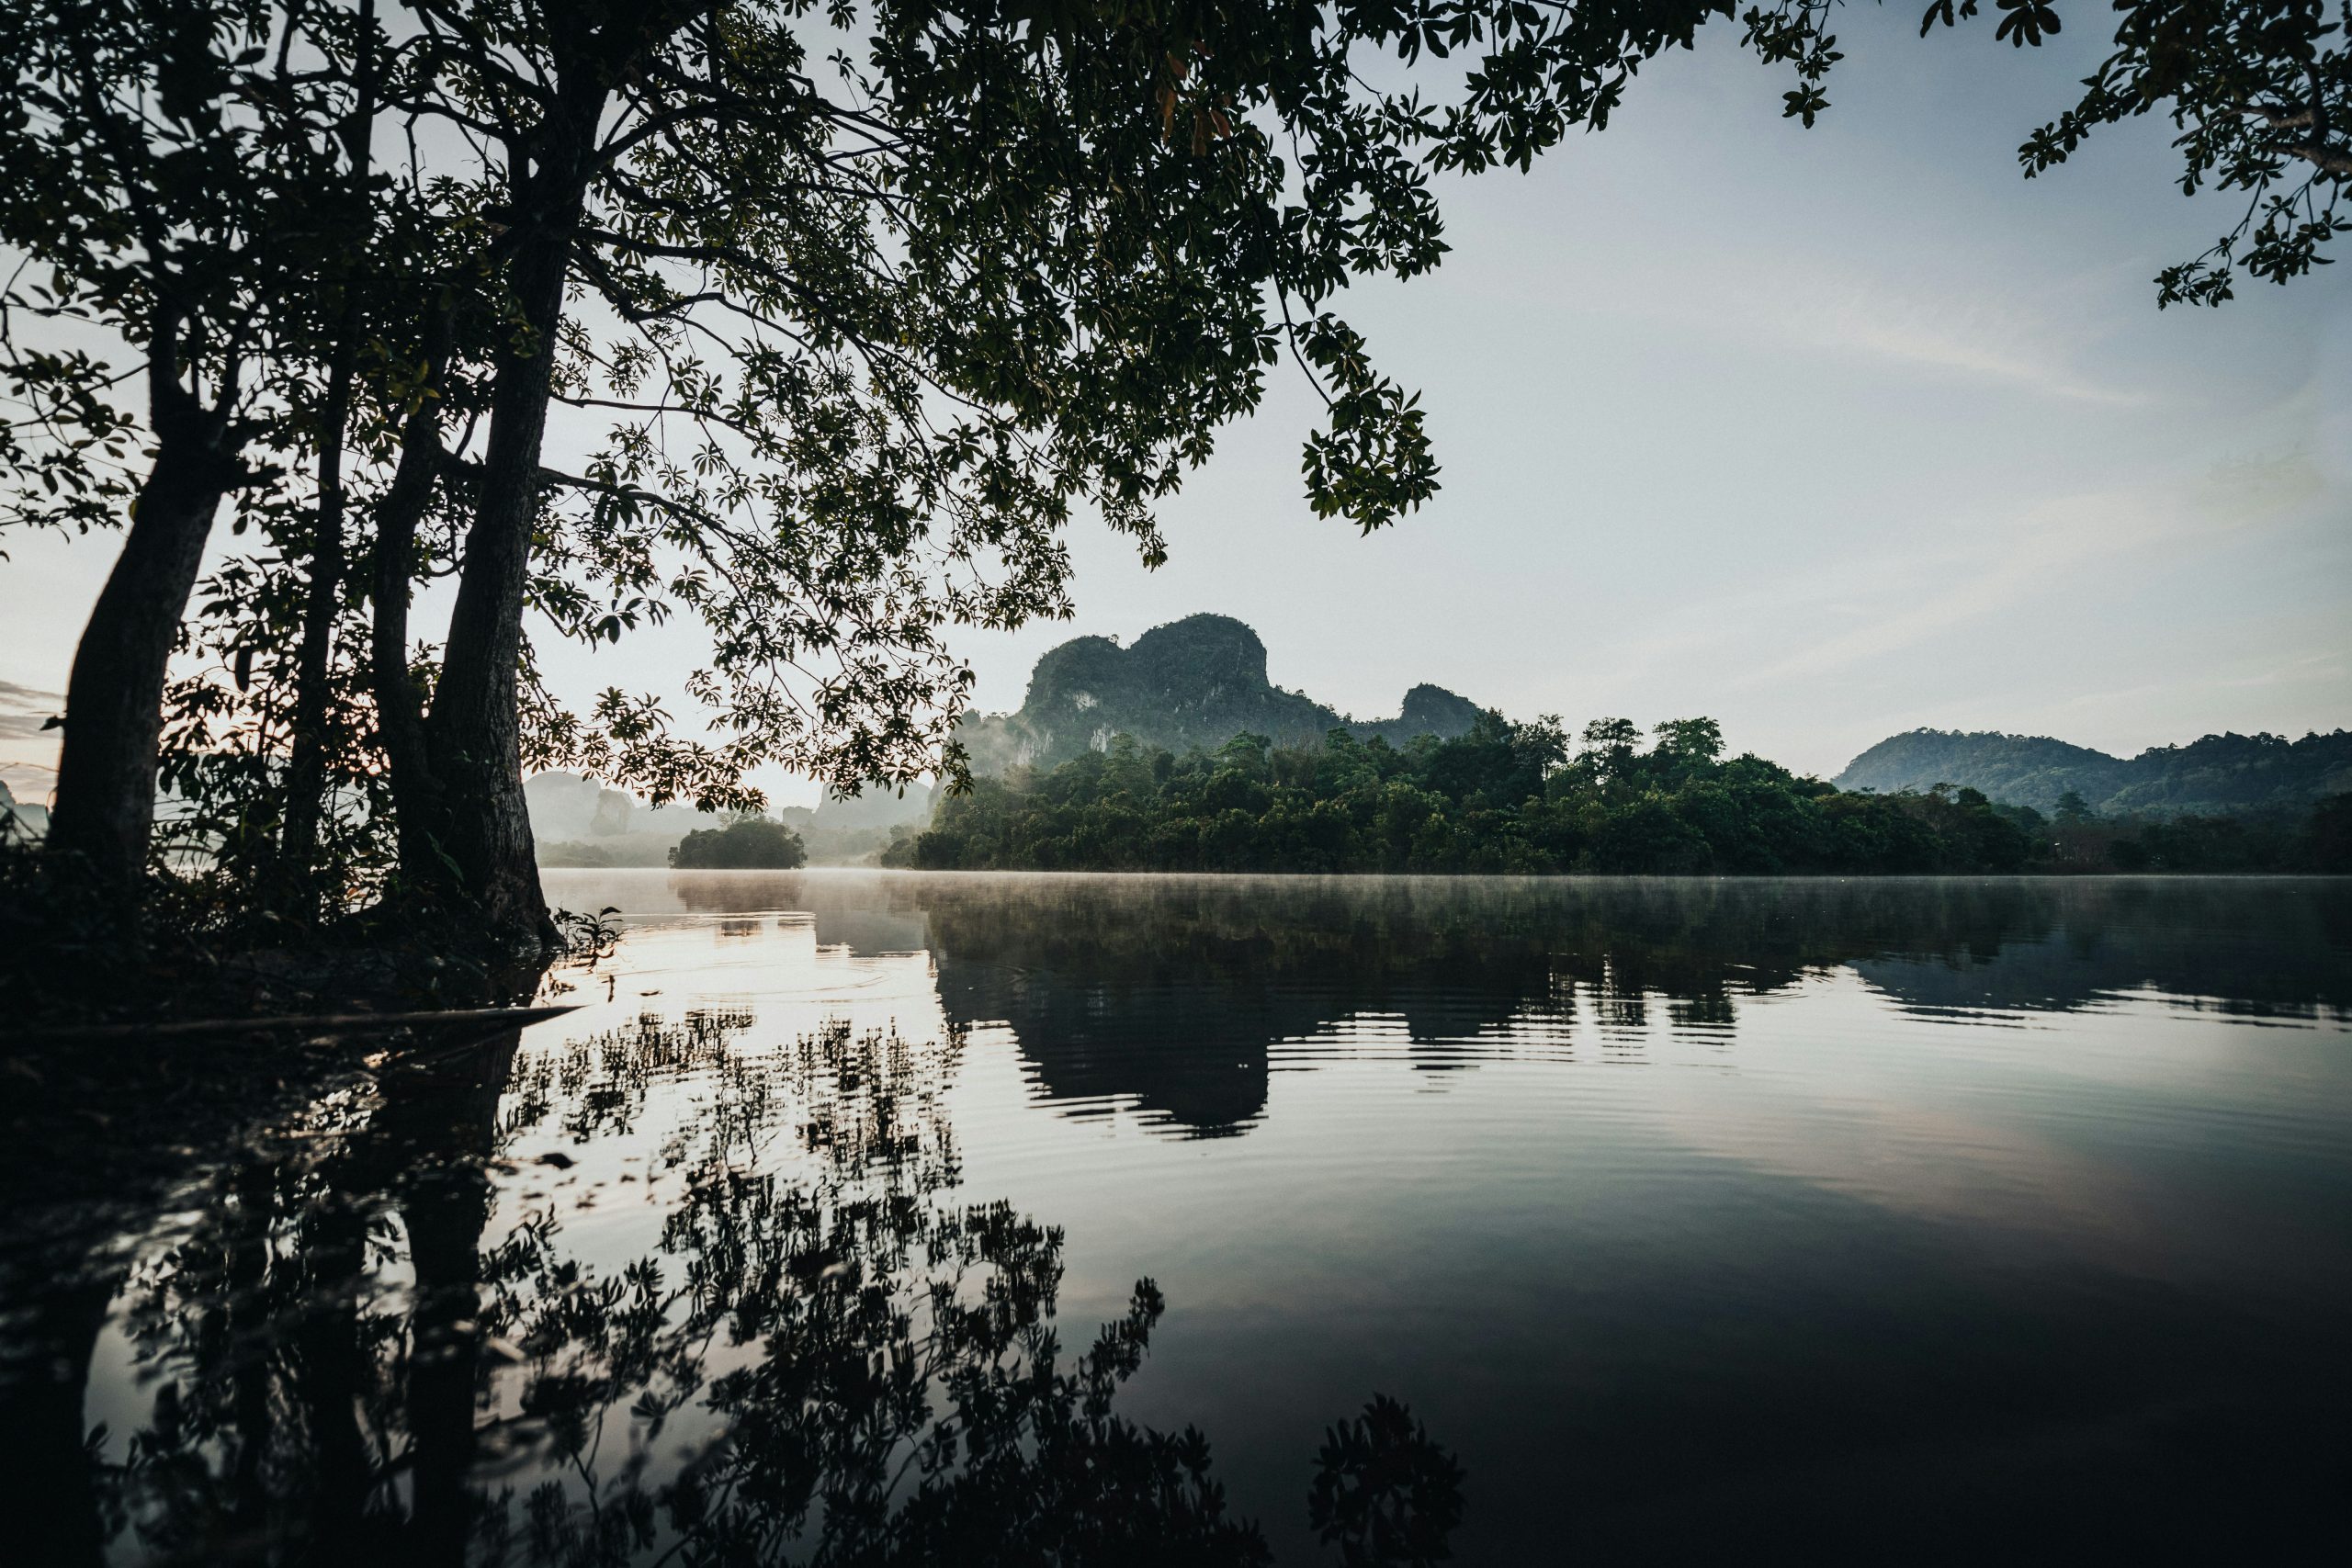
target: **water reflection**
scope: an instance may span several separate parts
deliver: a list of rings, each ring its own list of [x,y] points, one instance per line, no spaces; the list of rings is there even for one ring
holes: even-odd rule
[[[1475,883],[639,873],[560,877],[557,901],[632,916],[615,960],[571,981],[586,1011],[523,1035],[390,1064],[129,1226],[130,1272],[40,1305],[84,1398],[6,1432],[7,1478],[37,1486],[37,1562],[1077,1563],[1705,1559],[1781,1539],[1838,1557],[1967,1558],[2032,1538],[2057,1556],[2278,1540],[2342,1474],[2340,1323],[2352,1308],[2352,921],[2345,888],[2297,882]]]
[[[1271,1560],[1258,1528],[1229,1510],[1201,1432],[1156,1432],[1114,1412],[1114,1395],[1142,1365],[1165,1303],[1148,1278],[1079,1355],[1066,1352],[1055,1324],[1064,1234],[1006,1203],[966,1201],[945,1100],[963,1043],[831,1023],[776,1049],[747,1046],[748,1009],[657,1015],[518,1058],[516,1040],[387,1071],[368,1101],[322,1107],[297,1157],[233,1162],[123,1291],[112,1329],[148,1408],[134,1428],[96,1439],[99,1534],[116,1558],[213,1562],[364,1556],[401,1562],[1251,1563]],[[1317,1522],[1354,1563],[1429,1561],[1460,1516],[1459,1469],[1411,1418],[1385,1400],[1335,1429],[1315,1492]],[[661,1214],[654,1247],[624,1263],[583,1232],[622,1184],[645,1186]],[[555,1181],[650,1136],[611,1185],[557,1195],[531,1184]],[[582,1153],[518,1156],[550,1133]],[[502,1179],[522,1211],[498,1227]]]
[[[1343,1025],[1375,1020],[1424,1070],[1461,1068],[1497,1054],[1573,1054],[1583,1030],[1598,1046],[1636,1044],[1660,1021],[1679,1037],[1729,1043],[1743,998],[1767,998],[1845,967],[1906,1012],[1928,1018],[2080,1010],[2136,991],[2248,1018],[2340,1021],[2352,1015],[2352,900],[2340,885],[2314,879],[2082,878],[1760,880],[903,876],[820,874],[579,879],[577,897],[611,897],[634,913],[790,908],[812,915],[817,942],[864,953],[927,950],[948,1019],[960,1026],[1007,1025],[1047,1098],[1088,1111],[1114,1100],[1131,1102],[1178,1136],[1244,1133],[1265,1111],[1271,1070],[1308,1065]]]
[[[133,1555],[174,1562],[270,1558],[302,1540],[381,1541],[388,1555],[455,1562],[472,1527],[474,1508],[467,1483],[474,1454],[483,1231],[491,1209],[484,1163],[493,1145],[499,1089],[518,1044],[513,1034],[456,1055],[385,1072],[375,1094],[322,1105],[289,1142],[298,1153],[232,1161],[201,1193],[167,1246],[136,1266],[110,1328],[130,1356],[153,1371],[144,1418],[95,1445],[103,1535]]]

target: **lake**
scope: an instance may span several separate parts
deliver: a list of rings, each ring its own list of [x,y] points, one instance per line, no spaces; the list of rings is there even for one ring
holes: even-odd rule
[[[1348,1542],[1368,1562],[1712,1561],[1773,1551],[1871,1562],[2270,1558],[2344,1531],[2352,1449],[2352,889],[2338,882],[2219,879],[1734,881],[1237,878],[574,871],[547,874],[552,902],[625,916],[609,956],[557,976],[579,1011],[337,1093],[140,1221],[92,1355],[84,1402],[103,1554],[114,1561],[395,1557],[401,1561],[1337,1562]]]

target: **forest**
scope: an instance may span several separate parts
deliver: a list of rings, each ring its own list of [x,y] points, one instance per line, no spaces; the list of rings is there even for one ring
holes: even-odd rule
[[[1574,746],[1556,719],[1517,724],[1488,712],[1468,734],[1445,740],[1424,735],[1400,749],[1335,728],[1318,747],[1280,747],[1255,734],[1180,756],[1117,735],[1104,749],[1047,771],[1020,770],[942,799],[930,829],[894,844],[889,863],[917,868],[1250,872],[1699,874],[2012,873],[2025,871],[2352,871],[2352,795],[2337,795],[2295,816],[2122,821],[2101,818],[2071,795],[2053,817],[1951,786],[1885,794],[1844,790],[1752,755],[1725,757],[1719,725],[1705,717],[1657,724],[1648,744],[1629,719],[1589,723]]]
[[[1426,275],[1450,249],[1439,195],[1459,176],[1521,171],[1623,109],[1645,68],[1711,29],[1783,77],[1782,117],[1815,126],[1841,54],[1825,0],[1611,6],[1422,0],[1387,6],[963,11],[921,2],[505,0],[27,0],[0,9],[0,244],[12,259],[0,315],[0,531],[51,534],[113,556],[62,683],[53,790],[10,820],[46,817],[39,849],[0,852],[0,947],[44,1009],[108,1011],[130,975],[176,1007],[231,954],[274,979],[206,1005],[232,1010],[357,990],[485,1003],[527,996],[563,941],[540,884],[523,780],[545,768],[718,814],[764,809],[759,776],[896,785],[966,769],[956,738],[975,682],[956,638],[1071,615],[1069,525],[1103,525],[1153,568],[1169,556],[1159,512],[1284,375],[1312,392],[1297,446],[1300,503],[1341,528],[1383,529],[1436,498],[1442,471],[1424,408],[1340,310],[1353,282]],[[1383,797],[1290,781],[1306,764],[1167,765],[1181,807],[1127,852],[1153,863],[1999,864],[2016,842],[1965,797],[1859,806],[1729,761],[1645,794],[1523,791],[1487,765],[1491,737],[1411,764],[1372,754]],[[2182,188],[2229,192],[2223,232],[2152,278],[2157,305],[2211,306],[2324,266],[2342,227],[2352,61],[2326,8],[2124,1],[2108,61],[2016,147],[2029,177],[2153,109],[2173,120]],[[541,678],[549,646],[633,647],[654,627],[686,652],[680,700],[624,683],[563,693]],[[2061,24],[2043,0],[1935,4],[1918,23],[2036,47]],[[959,837],[990,813],[969,803],[935,829],[944,861],[1021,859],[1023,834]],[[1735,832],[1708,815],[1752,787],[1816,827]],[[356,979],[393,953],[415,957],[391,982]],[[1238,821],[1272,835],[1245,853]]]

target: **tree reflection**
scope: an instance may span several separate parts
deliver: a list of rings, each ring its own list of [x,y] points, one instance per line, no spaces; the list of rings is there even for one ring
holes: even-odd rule
[[[1808,976],[1884,960],[1887,990],[1900,1004],[1940,1008],[1962,997],[1992,1009],[2070,1010],[2140,986],[2258,1015],[2352,1017],[2352,890],[2341,879],[2234,877],[1959,877],[1766,878],[1167,876],[1074,874],[840,874],[670,879],[681,908],[711,914],[787,908],[814,916],[817,941],[866,953],[928,949],[939,962],[952,1017],[1041,1024],[1041,1067],[1057,1093],[1100,1094],[1112,1073],[1090,1037],[1057,1053],[1051,1040],[1080,1024],[1103,1042],[1170,1010],[1154,987],[1187,988],[1231,1012],[1200,1020],[1217,1047],[1298,1036],[1354,1011],[1396,1014],[1415,1040],[1463,1035],[1576,995],[1662,1000],[1677,1025],[1719,1029],[1737,997],[1781,990]],[[1167,1086],[1171,1097],[1210,1090],[1231,1103],[1201,1109],[1207,1123],[1252,1112],[1262,1101],[1235,1086],[1205,1079]],[[1161,1086],[1128,1083],[1148,1104]]]
[[[101,1467],[102,1535],[155,1560],[270,1562],[333,1555],[440,1563],[1261,1563],[1271,1557],[1257,1526],[1232,1514],[1200,1432],[1158,1433],[1115,1413],[1116,1392],[1141,1367],[1164,1303],[1149,1279],[1077,1355],[1064,1349],[1055,1322],[1063,1234],[1005,1204],[965,1202],[945,1095],[963,1045],[957,1033],[924,1045],[835,1023],[777,1049],[746,1046],[747,1013],[718,1010],[634,1025],[515,1063],[515,1043],[386,1077],[372,1101],[323,1110],[300,1157],[251,1160],[225,1170],[185,1238],[140,1270],[119,1321],[157,1378],[151,1416]],[[609,1268],[566,1234],[583,1203],[536,1210],[492,1240],[493,1173],[551,1134],[590,1150],[669,1113],[693,1101],[650,1162],[677,1190],[646,1254]],[[1458,1471],[1414,1428],[1428,1455],[1401,1490],[1357,1462],[1328,1488],[1347,1518],[1416,1521],[1328,1533],[1351,1562],[1428,1562],[1459,1515]]]
[[[830,1026],[776,1054],[729,1051],[730,1022],[706,1015],[576,1048],[553,1068],[559,1094],[525,1099],[507,1135],[529,1130],[534,1106],[570,1106],[573,1135],[628,1124],[656,1073],[704,1072],[718,1092],[692,1126],[701,1146],[663,1152],[684,1169],[684,1199],[666,1216],[657,1254],[605,1278],[565,1257],[552,1218],[525,1224],[497,1253],[484,1328],[523,1358],[505,1442],[540,1448],[542,1476],[504,1525],[503,1554],[549,1563],[605,1563],[680,1548],[723,1562],[932,1562],[941,1551],[1009,1562],[1094,1561],[1119,1541],[1207,1562],[1263,1560],[1256,1529],[1228,1517],[1200,1438],[1151,1434],[1111,1414],[1113,1393],[1139,1365],[1161,1303],[1149,1280],[1081,1356],[1064,1357],[1050,1322],[1062,1270],[1062,1235],[1001,1204],[956,1203],[955,1140],[941,1099],[961,1042],[918,1051],[894,1033]],[[789,1122],[805,1157],[797,1179],[755,1165],[763,1134]],[[610,1429],[626,1414],[628,1456],[608,1465]]]
[[[1447,1539],[1462,1518],[1464,1472],[1452,1455],[1433,1440],[1403,1404],[1376,1395],[1361,1416],[1329,1428],[1309,1495],[1309,1521],[1326,1544],[1338,1543],[1346,1568],[1431,1563],[1448,1559]]]
[[[1727,1040],[1740,997],[1766,996],[1847,967],[1905,1010],[2067,1010],[2144,986],[2253,1015],[2346,1016],[2352,1009],[2352,896],[2318,882],[2024,878],[1793,880],[1107,877],[962,875],[806,886],[824,941],[828,900],[885,899],[921,910],[946,1014],[958,1023],[1006,1022],[1053,1099],[1126,1096],[1191,1136],[1239,1133],[1264,1111],[1272,1046],[1311,1039],[1352,1018],[1394,1019],[1430,1065],[1466,1066],[1460,1044],[1507,1036],[1531,1017],[1556,1035],[1585,1010],[1608,1044],[1645,1035],[1659,1012],[1678,1034]]]
[[[136,1271],[124,1301],[121,1325],[146,1362],[166,1369],[147,1425],[129,1437],[122,1463],[103,1470],[106,1534],[134,1536],[150,1556],[169,1561],[242,1561],[278,1555],[287,1541],[368,1539],[400,1559],[458,1562],[475,1512],[465,1478],[472,1463],[480,1272],[476,1250],[491,1208],[482,1159],[489,1154],[499,1089],[517,1045],[513,1034],[458,1056],[388,1070],[372,1102],[332,1101],[315,1111],[302,1156],[235,1161],[215,1181],[207,1208],[177,1244]]]

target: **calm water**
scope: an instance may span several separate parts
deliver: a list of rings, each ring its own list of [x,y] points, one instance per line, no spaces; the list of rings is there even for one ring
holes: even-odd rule
[[[352,1556],[357,1541],[408,1561],[937,1561],[1247,1562],[1252,1522],[1277,1562],[1337,1562],[1309,1517],[1366,1529],[1366,1496],[1462,1562],[1692,1561],[1802,1549],[1826,1560],[2166,1560],[2342,1540],[2352,1470],[2352,893],[2338,884],[2245,881],[1668,883],[1192,879],[571,872],[548,875],[556,903],[628,917],[611,958],[562,976],[581,1011],[320,1106],[266,1156],[232,1163],[153,1221],[97,1339],[84,1404],[112,1559]],[[1379,1394],[1411,1411],[1325,1453],[1327,1433]]]

